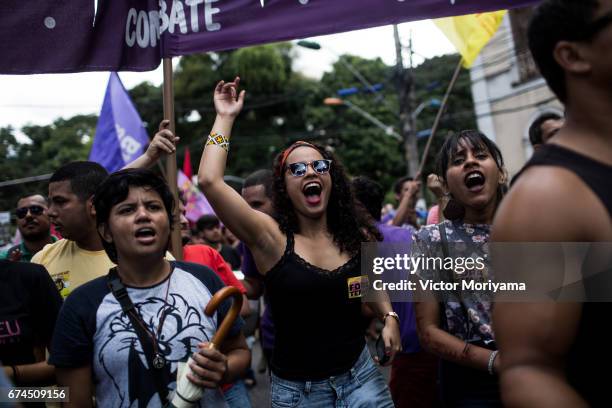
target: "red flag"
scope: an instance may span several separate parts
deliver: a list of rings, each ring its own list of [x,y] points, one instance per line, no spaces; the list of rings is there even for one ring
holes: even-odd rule
[[[193,175],[189,148],[185,148],[185,152],[183,164],[183,172],[188,179],[191,180]]]

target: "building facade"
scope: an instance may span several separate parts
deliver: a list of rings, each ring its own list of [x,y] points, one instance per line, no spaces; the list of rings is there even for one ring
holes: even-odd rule
[[[539,74],[529,51],[527,41],[527,25],[532,12],[531,8],[513,9],[506,15],[499,30],[491,41],[486,45],[471,69],[472,91],[479,130],[495,141],[502,152],[510,176],[515,175],[530,157],[533,151],[528,138],[528,130],[532,122],[545,112],[553,112],[563,115],[563,107],[547,86],[544,80]]]

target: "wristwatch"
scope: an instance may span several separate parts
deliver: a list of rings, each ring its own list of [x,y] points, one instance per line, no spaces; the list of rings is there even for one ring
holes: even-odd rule
[[[395,312],[391,311],[386,313],[382,316],[383,325],[386,321],[386,318],[390,316],[396,319],[396,320],[399,326],[400,320],[398,314]]]

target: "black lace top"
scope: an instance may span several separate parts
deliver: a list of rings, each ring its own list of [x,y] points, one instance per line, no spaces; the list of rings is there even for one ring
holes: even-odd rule
[[[361,314],[361,298],[349,290],[349,278],[360,277],[360,253],[332,272],[310,264],[294,252],[294,237],[288,233],[285,253],[279,261],[265,276],[265,284],[275,328],[275,347],[271,364],[271,368],[275,375],[288,380],[319,380],[348,371],[356,361],[365,345],[364,334],[364,321]]]

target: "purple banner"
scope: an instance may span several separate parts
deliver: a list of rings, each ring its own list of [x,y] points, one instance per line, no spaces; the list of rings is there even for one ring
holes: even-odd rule
[[[534,4],[540,0],[62,0],[0,0],[0,7],[0,73],[11,74],[93,71],[143,71],[155,69],[163,56],[170,57],[200,52],[239,48],[252,45],[347,31],[408,21],[488,11]]]

